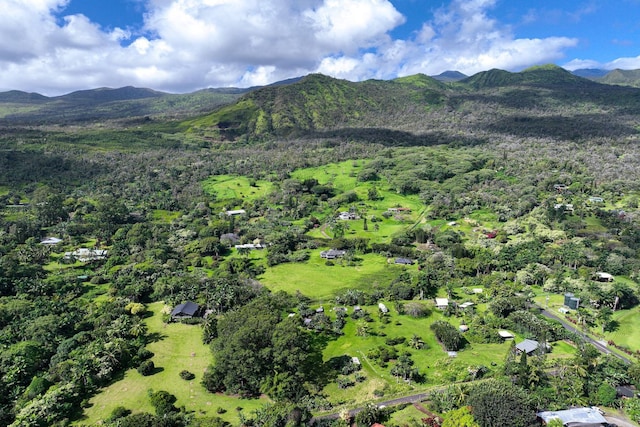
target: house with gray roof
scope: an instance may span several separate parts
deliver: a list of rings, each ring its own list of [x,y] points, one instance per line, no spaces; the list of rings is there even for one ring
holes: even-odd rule
[[[515,347],[518,354],[525,353],[528,355],[532,354],[535,351],[539,348],[539,343],[535,340],[525,339],[525,340],[519,343],[517,343]]]
[[[184,319],[189,319],[198,316],[200,309],[199,305],[191,301],[187,301],[178,305],[172,310],[171,315],[171,321],[178,321]]]
[[[323,251],[321,252],[320,257],[326,259],[334,259],[344,257],[346,253],[347,252],[343,250],[329,249],[331,250]]]
[[[538,412],[537,415],[545,424],[556,418],[561,420],[564,426],[569,427],[602,426],[609,425],[608,422],[600,412],[596,408],[586,407],[580,407],[571,409],[556,411],[550,411]]]

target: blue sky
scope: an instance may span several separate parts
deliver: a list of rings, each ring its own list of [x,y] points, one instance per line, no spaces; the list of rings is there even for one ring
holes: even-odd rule
[[[109,0],[3,0],[7,3],[0,20],[0,90],[16,89],[54,95],[81,89],[132,85],[173,92],[188,92],[206,87],[253,86],[316,72],[355,81],[371,78],[387,79],[419,72],[432,75],[448,70],[457,70],[469,75],[492,68],[517,71],[532,65],[554,63],[569,68],[640,69],[640,0],[538,0],[534,2],[518,0]]]

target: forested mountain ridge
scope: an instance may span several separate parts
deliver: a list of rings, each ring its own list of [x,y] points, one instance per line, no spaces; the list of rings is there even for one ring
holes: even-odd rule
[[[0,93],[0,125],[58,125],[94,123],[99,121],[118,120],[147,116],[170,118],[176,116],[183,117],[209,111],[217,107],[234,101],[248,90],[235,88],[205,89],[188,94],[171,94],[144,88],[123,87],[118,89],[104,88],[78,91],[56,97],[47,97],[39,94],[20,91],[9,91]]]
[[[318,75],[310,75],[291,85],[258,89],[242,96],[236,103],[222,107],[207,115],[183,123],[191,132],[231,141],[243,135],[250,139],[255,137],[312,135],[317,136],[340,136],[362,140],[392,140],[404,145],[422,145],[448,141],[455,126],[455,133],[473,134],[476,141],[497,134],[546,136],[560,131],[571,139],[591,136],[606,131],[599,125],[607,123],[606,134],[621,136],[635,134],[632,115],[640,112],[640,91],[634,88],[604,85],[574,75],[557,66],[542,66],[515,73],[499,70],[482,72],[455,83],[444,83],[421,74],[388,81],[371,80],[356,83]]]

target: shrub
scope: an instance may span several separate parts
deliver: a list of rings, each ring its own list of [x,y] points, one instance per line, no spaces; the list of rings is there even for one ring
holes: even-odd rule
[[[154,353],[144,347],[142,347],[137,351],[137,356],[140,361],[144,361],[149,359],[153,357]]]
[[[436,337],[442,344],[447,351],[456,351],[464,347],[465,341],[457,328],[445,321],[440,320],[433,323],[430,328],[434,331]]]
[[[152,375],[154,373],[155,367],[153,361],[149,360],[145,360],[138,366],[137,370],[141,375],[146,376]]]
[[[114,421],[120,418],[123,418],[131,414],[131,410],[128,409],[122,406],[116,406],[112,411],[107,421],[110,422]]]
[[[187,370],[182,370],[179,374],[182,379],[187,380],[191,380],[195,378],[195,374]]]

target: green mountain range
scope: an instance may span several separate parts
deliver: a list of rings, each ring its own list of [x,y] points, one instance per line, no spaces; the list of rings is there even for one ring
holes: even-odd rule
[[[208,141],[262,140],[274,137],[337,137],[397,144],[420,145],[455,141],[454,134],[474,135],[472,142],[465,139],[462,143],[478,143],[496,133],[520,136],[547,136],[575,139],[606,133],[621,136],[636,134],[636,126],[632,115],[640,113],[640,90],[629,86],[608,85],[575,75],[553,64],[530,68],[516,73],[494,69],[455,81],[446,81],[420,74],[389,80],[372,80],[353,82],[315,74],[262,87],[243,89],[207,89],[187,94],[170,94],[141,88],[99,89],[80,91],[57,97],[46,97],[38,94],[15,91],[0,93],[0,125],[40,125],[98,123],[109,121],[115,125],[154,119],[178,123],[178,130]],[[613,75],[625,76],[631,82],[634,72],[619,72]]]
[[[540,136],[548,133],[556,135],[592,136],[606,128],[624,134],[636,132],[627,121],[629,115],[640,112],[640,91],[633,88],[606,85],[576,76],[557,66],[541,66],[514,73],[501,70],[482,72],[458,82],[445,83],[424,75],[416,75],[388,81],[370,80],[356,83],[320,75],[310,75],[290,85],[257,89],[240,97],[237,102],[182,124],[189,130],[225,140],[233,140],[243,136],[258,138],[273,136],[341,136],[347,138],[401,141],[406,144],[423,144],[438,140],[441,134],[451,135],[451,126],[482,137],[493,132]]]

